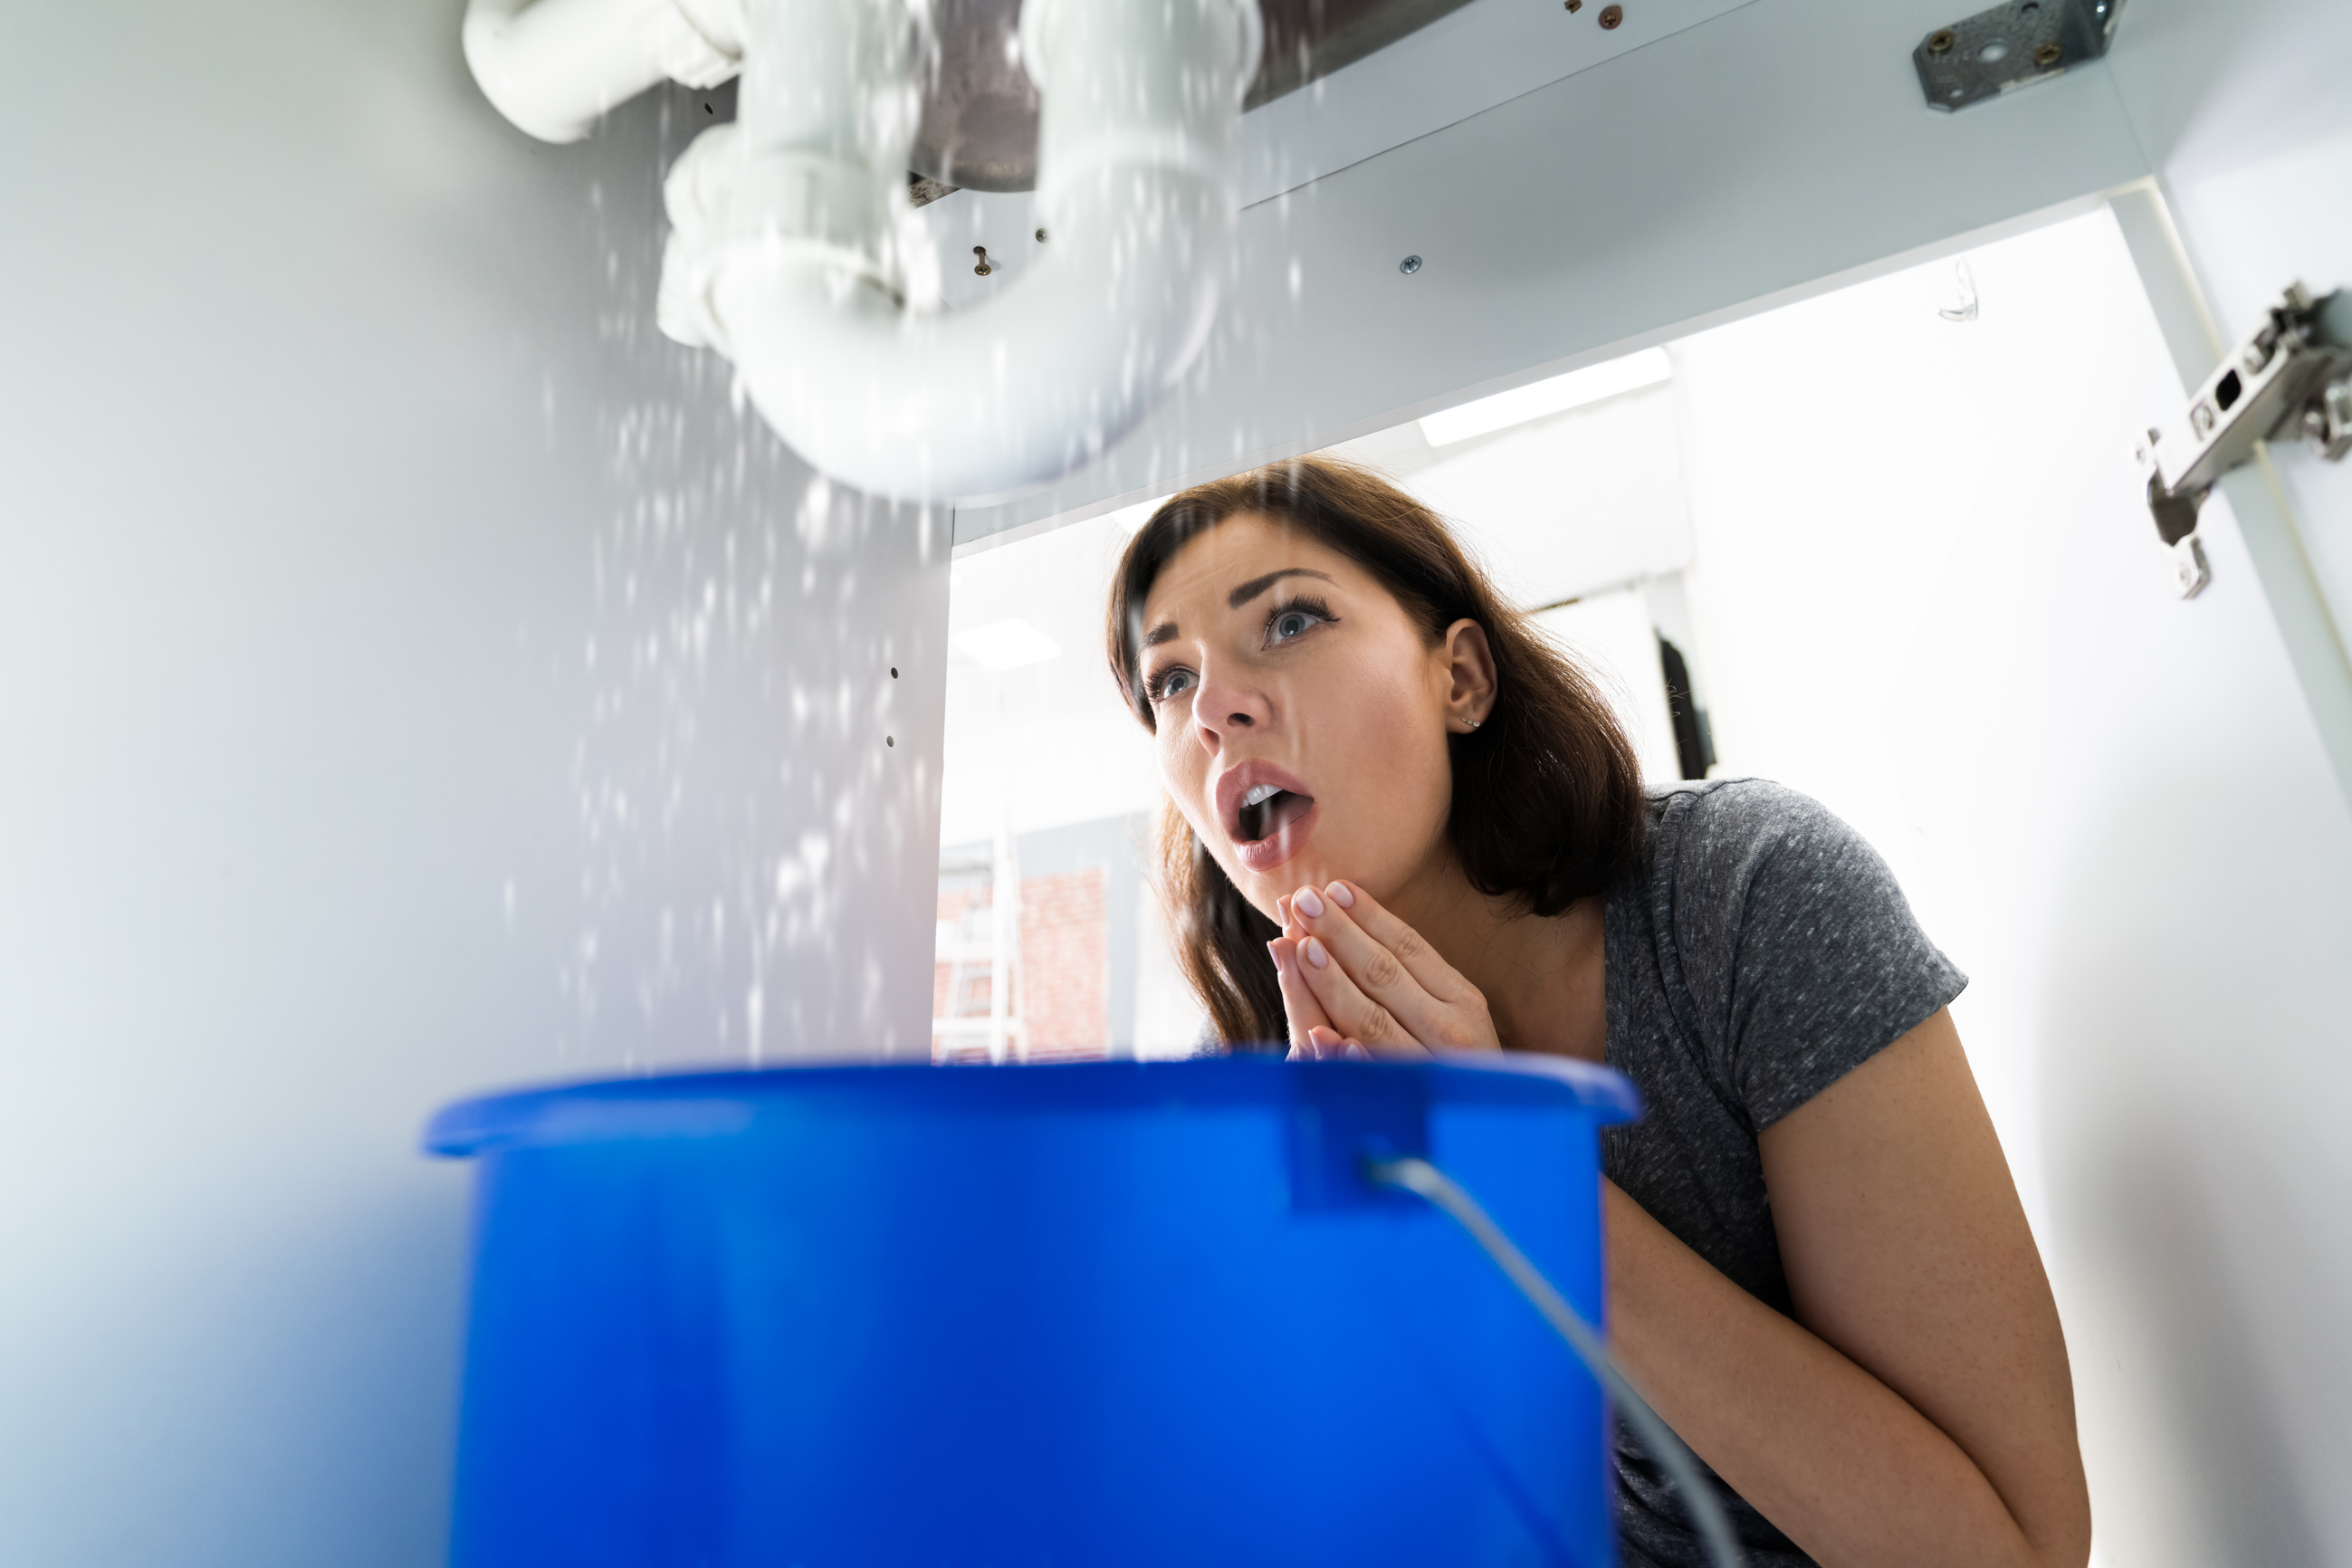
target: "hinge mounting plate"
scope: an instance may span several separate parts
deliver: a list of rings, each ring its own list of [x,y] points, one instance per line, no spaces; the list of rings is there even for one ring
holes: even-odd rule
[[[1928,33],[1915,50],[1914,59],[1929,108],[1952,112],[2013,89],[2054,79],[2076,64],[2103,57],[2110,43],[2125,0],[2009,0]]]

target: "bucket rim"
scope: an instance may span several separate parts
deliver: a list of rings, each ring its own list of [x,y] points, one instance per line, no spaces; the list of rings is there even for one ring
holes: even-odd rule
[[[1310,1084],[1318,1096],[1356,1087],[1385,1098],[1402,1089],[1432,1106],[1479,1104],[1582,1109],[1604,1124],[1632,1121],[1643,1113],[1642,1095],[1623,1074],[1592,1062],[1529,1052],[1438,1052],[1426,1061],[1287,1061],[1264,1055],[1167,1060],[1014,1064],[988,1068],[908,1063],[794,1063],[574,1080],[495,1092],[450,1103],[430,1119],[421,1141],[425,1153],[461,1159],[522,1148],[668,1138],[725,1137],[749,1131],[764,1109],[810,1101],[869,1110],[883,1102],[917,1113],[943,1114],[1102,1110],[1288,1108]]]

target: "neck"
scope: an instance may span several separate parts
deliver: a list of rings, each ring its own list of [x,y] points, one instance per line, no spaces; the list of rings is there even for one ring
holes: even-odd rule
[[[1481,893],[1472,886],[1450,851],[1386,901],[1390,910],[1427,940],[1450,964],[1483,994],[1504,1047],[1605,1060],[1606,1047],[1602,898],[1581,899],[1556,917],[1536,917],[1513,899]]]

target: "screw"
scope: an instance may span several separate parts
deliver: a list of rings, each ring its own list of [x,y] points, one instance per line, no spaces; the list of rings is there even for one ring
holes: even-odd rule
[[[2060,63],[2063,57],[2063,49],[2059,43],[2053,41],[2043,43],[2035,49],[2032,58],[2035,66],[2045,69]]]
[[[1418,272],[1423,264],[1422,256],[1415,254],[1405,258],[1399,264],[1400,273],[1409,276]]]
[[[1582,0],[1565,0],[1565,9],[1572,15],[1581,9]]]
[[[976,276],[991,276],[992,270],[984,246],[975,246],[972,249],[977,260],[973,269]]]
[[[1612,30],[1620,26],[1623,19],[1623,9],[1622,5],[1613,4],[1604,7],[1599,15],[1598,19],[1600,26],[1605,30]]]
[[[899,673],[897,667],[891,667],[889,671],[891,678],[895,679],[899,678]]]
[[[2340,380],[2326,387],[2322,395],[2320,408],[2326,437],[2322,452],[2332,461],[2340,459],[2345,454],[2337,443],[2352,437],[2352,381]]]
[[[1045,228],[1040,227],[1034,231],[1034,238],[1037,243],[1045,243],[1047,239],[1047,232]]]
[[[1957,36],[1954,30],[1947,28],[1931,33],[1927,40],[1926,46],[1929,53],[1938,55],[1949,52],[1957,42]]]
[[[886,736],[886,746],[891,747],[895,748],[895,736]]]

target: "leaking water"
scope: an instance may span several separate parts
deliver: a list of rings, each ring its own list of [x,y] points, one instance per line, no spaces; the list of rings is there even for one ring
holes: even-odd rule
[[[688,135],[704,129],[703,94],[675,89],[614,116],[600,135],[642,138],[648,154],[642,184],[588,190],[582,237],[599,277],[596,388],[630,392],[593,396],[548,381],[541,412],[560,461],[595,463],[599,511],[583,520],[589,626],[575,652],[579,709],[568,784],[579,838],[577,924],[556,965],[581,1055],[645,1069],[698,1060],[755,1062],[808,1057],[926,1056],[946,561],[944,513],[881,503],[814,476],[746,405],[723,359],[662,338],[653,316],[662,250],[658,184]]]

